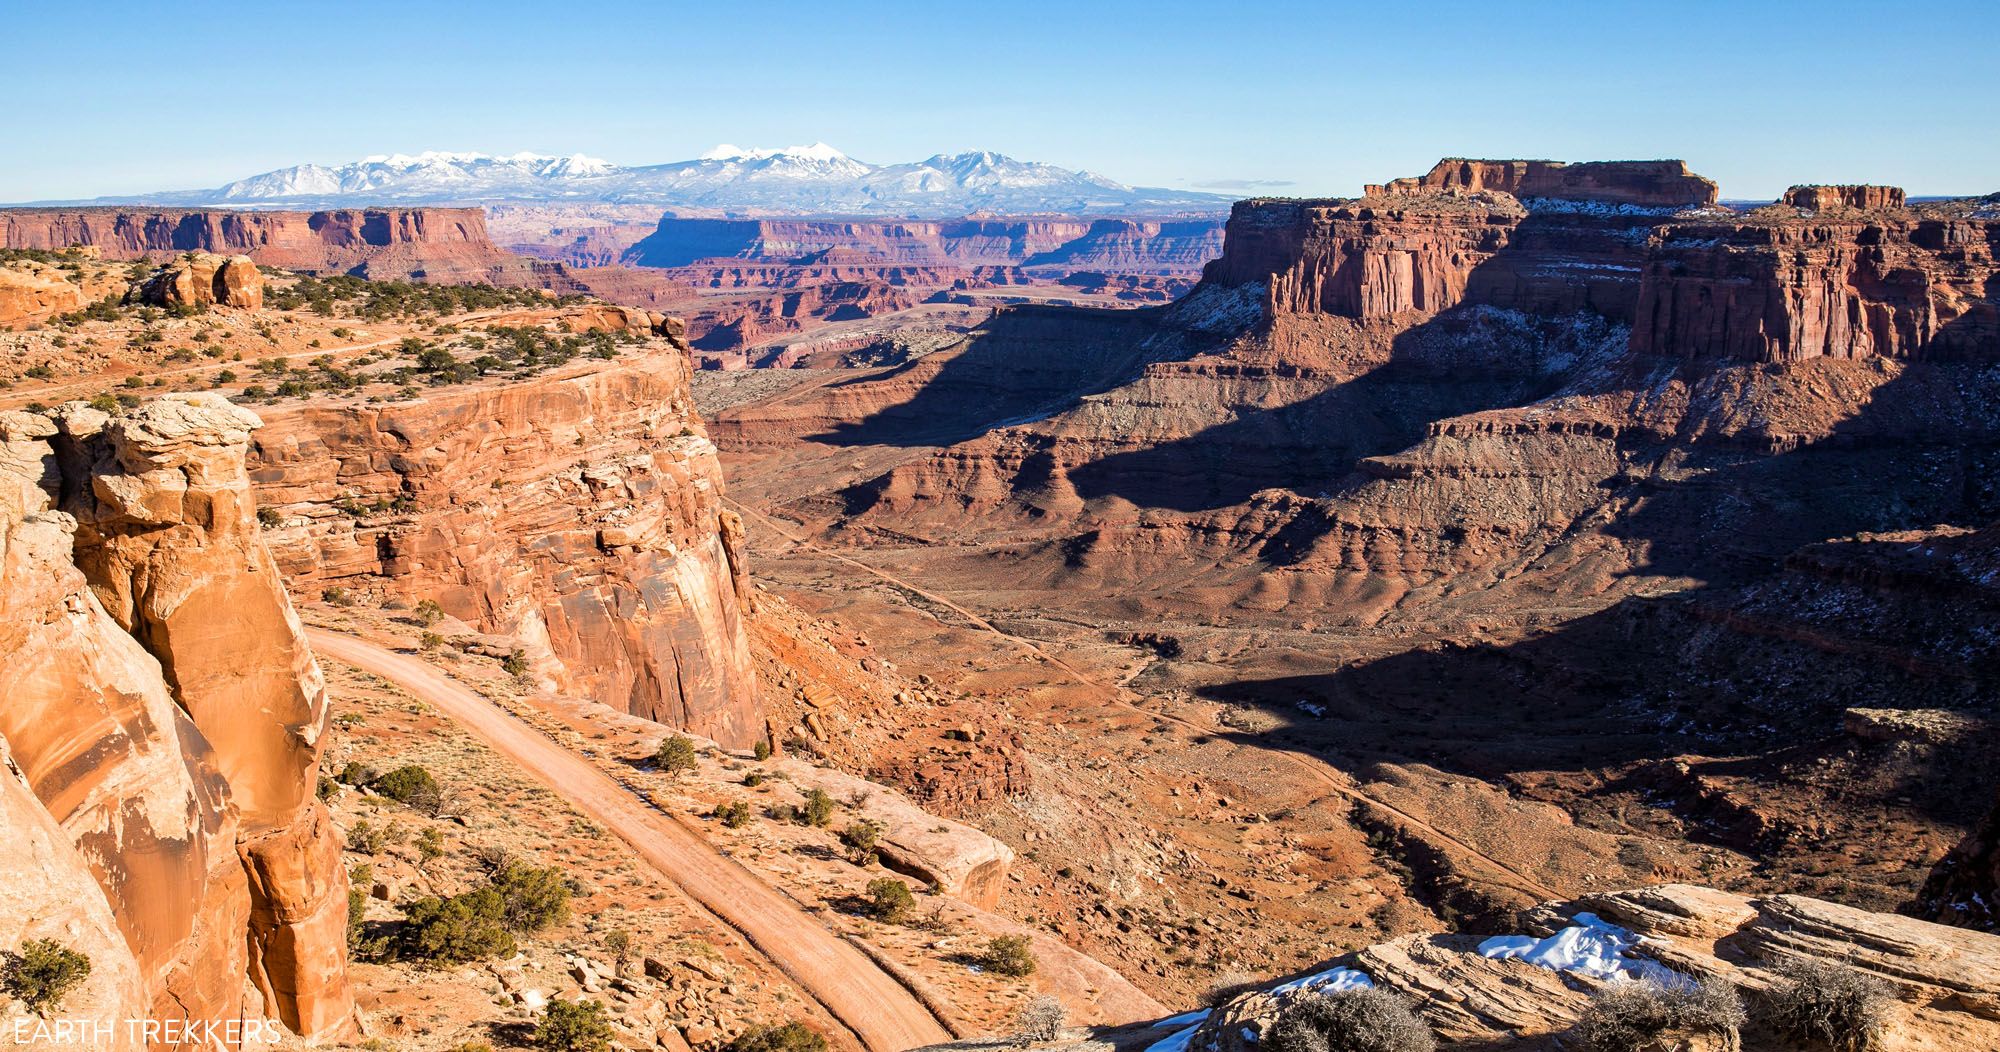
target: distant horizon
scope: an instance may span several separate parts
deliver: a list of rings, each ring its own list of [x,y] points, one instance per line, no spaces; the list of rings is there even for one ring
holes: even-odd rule
[[[1026,0],[976,10],[881,2],[858,12],[784,1],[739,8],[589,0],[563,5],[497,0],[476,13],[370,1],[276,5],[245,21],[239,6],[199,1],[173,9],[118,0],[10,12],[19,40],[91,39],[95,55],[150,55],[148,62],[80,63],[62,48],[23,49],[0,184],[0,202],[72,201],[200,189],[304,163],[337,166],[366,156],[483,146],[488,153],[582,154],[634,166],[696,157],[718,144],[832,143],[850,156],[885,163],[978,150],[1090,172],[1128,185],[1244,196],[1353,196],[1363,184],[1420,173],[1444,156],[1593,160],[1680,158],[1735,200],[1771,200],[1793,183],[1885,183],[1928,198],[2000,191],[2000,123],[1987,36],[1948,27],[1983,23],[1987,6],[1962,0],[1927,3],[1918,17],[1882,18],[1877,5],[1847,1],[1683,4],[1668,23],[1650,6],[1553,1],[1510,11],[1450,0],[1415,16],[1375,4],[1273,2],[1220,9],[1183,0],[1078,5]],[[352,35],[362,24],[394,31]]]
[[[829,149],[839,156],[873,165],[909,163],[935,158],[984,153],[1004,154],[1000,151],[937,151],[914,158],[887,159],[862,157],[821,140],[785,146],[741,146],[725,141],[696,154],[671,159],[631,161],[612,157],[599,157],[578,151],[563,152],[432,149],[413,152],[378,152],[342,160],[313,159],[255,172],[248,172],[202,186],[161,187],[104,194],[89,198],[49,198],[0,202],[0,207],[155,205],[148,197],[196,193],[280,171],[311,166],[334,169],[353,164],[418,162],[430,158],[456,158],[574,160],[608,164],[624,170],[730,157],[757,157]],[[1223,184],[1213,183],[1207,186],[1157,187],[1211,195],[1232,200],[1256,198],[1343,198],[1359,196],[1360,186],[1347,193],[1305,194],[1288,192],[1278,187],[1215,188]],[[1449,160],[1540,161],[1575,162],[1668,160],[1684,162],[1695,175],[1706,175],[1698,165],[1683,158],[1661,157],[1602,158],[1474,157],[1464,154],[1448,154],[1433,160],[1433,164]],[[1904,187],[1912,201],[1986,196],[1996,190],[1925,191]],[[1767,197],[1732,195],[1726,186],[1719,186],[1719,204],[1752,204],[1777,200],[1782,190]],[[289,207],[280,199],[264,204],[247,200],[238,205],[206,205],[202,207],[236,207],[271,210]],[[1115,173],[1076,169],[1134,187],[1153,185],[1119,178]],[[1428,165],[1423,170],[1385,175],[1369,181],[1377,183],[1430,170]],[[1042,158],[1011,157],[1015,160],[1069,166]],[[539,199],[525,198],[491,198],[497,203],[519,203]],[[385,199],[384,207],[410,204]],[[1801,185],[1820,180],[1800,180],[1786,186]],[[453,204],[478,205],[477,198]]]

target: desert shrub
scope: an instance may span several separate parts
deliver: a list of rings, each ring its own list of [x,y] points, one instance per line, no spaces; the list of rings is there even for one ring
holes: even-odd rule
[[[342,587],[334,586],[322,590],[322,600],[330,605],[338,607],[350,607],[355,605],[356,601],[348,590]]]
[[[71,949],[52,939],[25,940],[16,952],[9,954],[4,967],[4,987],[9,994],[23,1002],[31,1011],[40,1012],[59,1008],[65,997],[87,978],[91,970],[91,962],[85,954]]]
[[[862,819],[848,825],[839,835],[840,842],[847,848],[850,861],[857,865],[868,865],[876,861],[879,842],[884,829],[880,824],[868,819]]]
[[[614,928],[604,935],[602,941],[606,950],[612,954],[617,961],[624,962],[630,955],[632,944],[632,937],[628,930],[620,928]]]
[[[419,648],[426,652],[435,651],[447,641],[440,633],[425,631],[419,636]]]
[[[346,839],[348,848],[369,855],[379,854],[390,846],[391,834],[386,830],[376,826],[365,819],[356,821],[348,831]]]
[[[420,867],[444,856],[444,838],[440,830],[433,828],[426,828],[420,832],[416,840]]]
[[[547,1006],[533,1033],[533,1045],[548,1052],[603,1052],[608,1049],[614,1034],[602,1003],[595,1001],[571,1001],[553,1000]]]
[[[1598,991],[1574,1028],[1584,1052],[1635,1052],[1652,1046],[1655,1039],[1667,1033],[1711,1033],[1734,1037],[1745,1021],[1743,1006],[1732,985],[1718,981],[1689,985],[1666,986],[1646,981],[1613,983]]]
[[[1205,991],[1202,1003],[1211,1008],[1220,1008],[1245,994],[1261,988],[1261,983],[1249,973],[1233,969],[1216,973]]]
[[[372,768],[358,761],[349,760],[335,777],[338,782],[351,786],[360,786],[365,785],[376,777],[377,772]],[[336,717],[336,724],[341,723],[341,717]]]
[[[890,923],[899,923],[909,918],[916,910],[916,900],[908,885],[899,879],[886,877],[870,881],[866,888],[869,914],[879,920]]]
[[[1023,935],[1004,935],[992,938],[978,956],[978,962],[985,970],[1011,977],[1025,977],[1036,972],[1038,963],[1033,953],[1030,939]]]
[[[747,787],[754,788],[762,785],[767,777],[764,773],[757,771],[752,771],[745,774],[741,784]]]
[[[1404,996],[1371,987],[1296,998],[1281,1008],[1260,1045],[1267,1052],[1433,1052],[1437,1041],[1427,1026],[1419,1019]]]
[[[825,1052],[828,1044],[823,1036],[798,1022],[788,1022],[781,1025],[755,1025],[740,1033],[724,1047],[724,1052]]]
[[[825,827],[829,825],[838,805],[829,794],[818,788],[812,788],[806,792],[802,806],[799,812],[799,820],[805,824],[816,827]]]
[[[772,754],[772,748],[768,741],[759,739],[753,746],[753,755],[755,759],[761,762],[769,759]]]
[[[506,903],[499,891],[490,885],[447,898],[428,897],[411,904],[407,911],[408,923],[403,930],[402,948],[407,955],[420,961],[456,964],[498,956],[509,956],[515,951],[515,940],[506,922]]]
[[[443,804],[443,789],[428,770],[419,765],[409,764],[397,768],[372,780],[368,787],[381,794],[422,813],[435,814]]]
[[[655,763],[662,771],[678,776],[698,768],[698,756],[694,743],[690,738],[680,735],[672,735],[662,740],[654,756]]]
[[[530,668],[529,663],[523,651],[516,649],[501,661],[502,670],[517,679],[526,676]]]
[[[750,804],[743,800],[733,800],[720,805],[715,809],[715,816],[728,828],[741,828],[748,825],[754,818],[754,811]]]
[[[432,626],[443,620],[445,615],[440,604],[430,599],[421,600],[415,605],[414,612],[417,618],[423,626],[428,627]]]
[[[1015,1036],[1022,1041],[1052,1041],[1059,1037],[1067,1013],[1058,998],[1044,994],[1035,997],[1017,1014]]]
[[[560,870],[554,867],[534,867],[513,860],[502,866],[493,876],[492,887],[501,898],[504,922],[510,931],[525,933],[537,932],[566,921],[570,916],[569,902],[573,892]]]
[[[282,524],[283,516],[277,509],[270,507],[259,507],[256,514],[259,524],[268,528],[273,528]]]
[[[1821,1043],[1839,1052],[1866,1052],[1881,1047],[1886,1028],[1886,1014],[1892,991],[1884,981],[1842,963],[1808,959],[1784,963],[1775,969],[1779,980],[1767,997],[1766,1008],[1772,1028],[1797,1040]]]

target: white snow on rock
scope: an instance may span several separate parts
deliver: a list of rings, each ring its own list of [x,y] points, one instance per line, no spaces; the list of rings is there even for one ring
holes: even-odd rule
[[[1645,979],[1669,985],[1685,982],[1684,976],[1652,960],[1632,956],[1627,952],[1640,945],[1643,939],[1626,929],[1606,922],[1593,913],[1583,912],[1572,918],[1576,923],[1543,939],[1528,935],[1491,937],[1479,943],[1479,954],[1492,959],[1517,959],[1539,967],[1602,979]]]

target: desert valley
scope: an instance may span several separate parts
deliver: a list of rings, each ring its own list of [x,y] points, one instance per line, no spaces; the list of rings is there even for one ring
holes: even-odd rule
[[[1147,187],[981,151],[878,166],[819,144],[634,167],[578,156],[433,153],[280,169],[208,189],[0,207],[0,821],[0,1031],[33,1048],[321,1047],[420,1052],[790,1052],[1021,1047],[1126,1052],[2000,1050],[2000,196],[1912,197],[1896,186],[1798,182],[1775,200],[1741,200],[1682,161],[1448,159],[1343,197],[1249,197]]]

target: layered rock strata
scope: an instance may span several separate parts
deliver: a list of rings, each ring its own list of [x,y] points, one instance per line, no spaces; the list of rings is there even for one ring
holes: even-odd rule
[[[268,1014],[308,1040],[344,1034],[353,1023],[345,972],[345,876],[338,837],[314,796],[317,744],[328,716],[321,677],[258,532],[242,455],[257,418],[213,395],[162,398],[116,418],[75,404],[52,420],[23,413],[5,414],[8,626],[0,651],[14,688],[0,707],[0,727],[18,771],[48,814],[69,835],[115,920],[147,1003],[136,1016],[224,1020]],[[246,977],[262,993],[262,1004],[248,1010],[241,1002]],[[117,976],[121,955],[111,952],[106,967]]]
[[[271,412],[252,448],[252,473],[261,503],[276,510],[285,524],[270,534],[280,565],[296,588],[341,586],[413,603],[427,598],[477,630],[506,636],[555,685],[654,721],[688,729],[732,747],[748,746],[763,728],[742,620],[750,602],[737,518],[723,506],[720,468],[687,393],[690,373],[684,342],[673,336],[614,363],[579,364],[531,380],[444,389],[413,402],[289,407]]]

